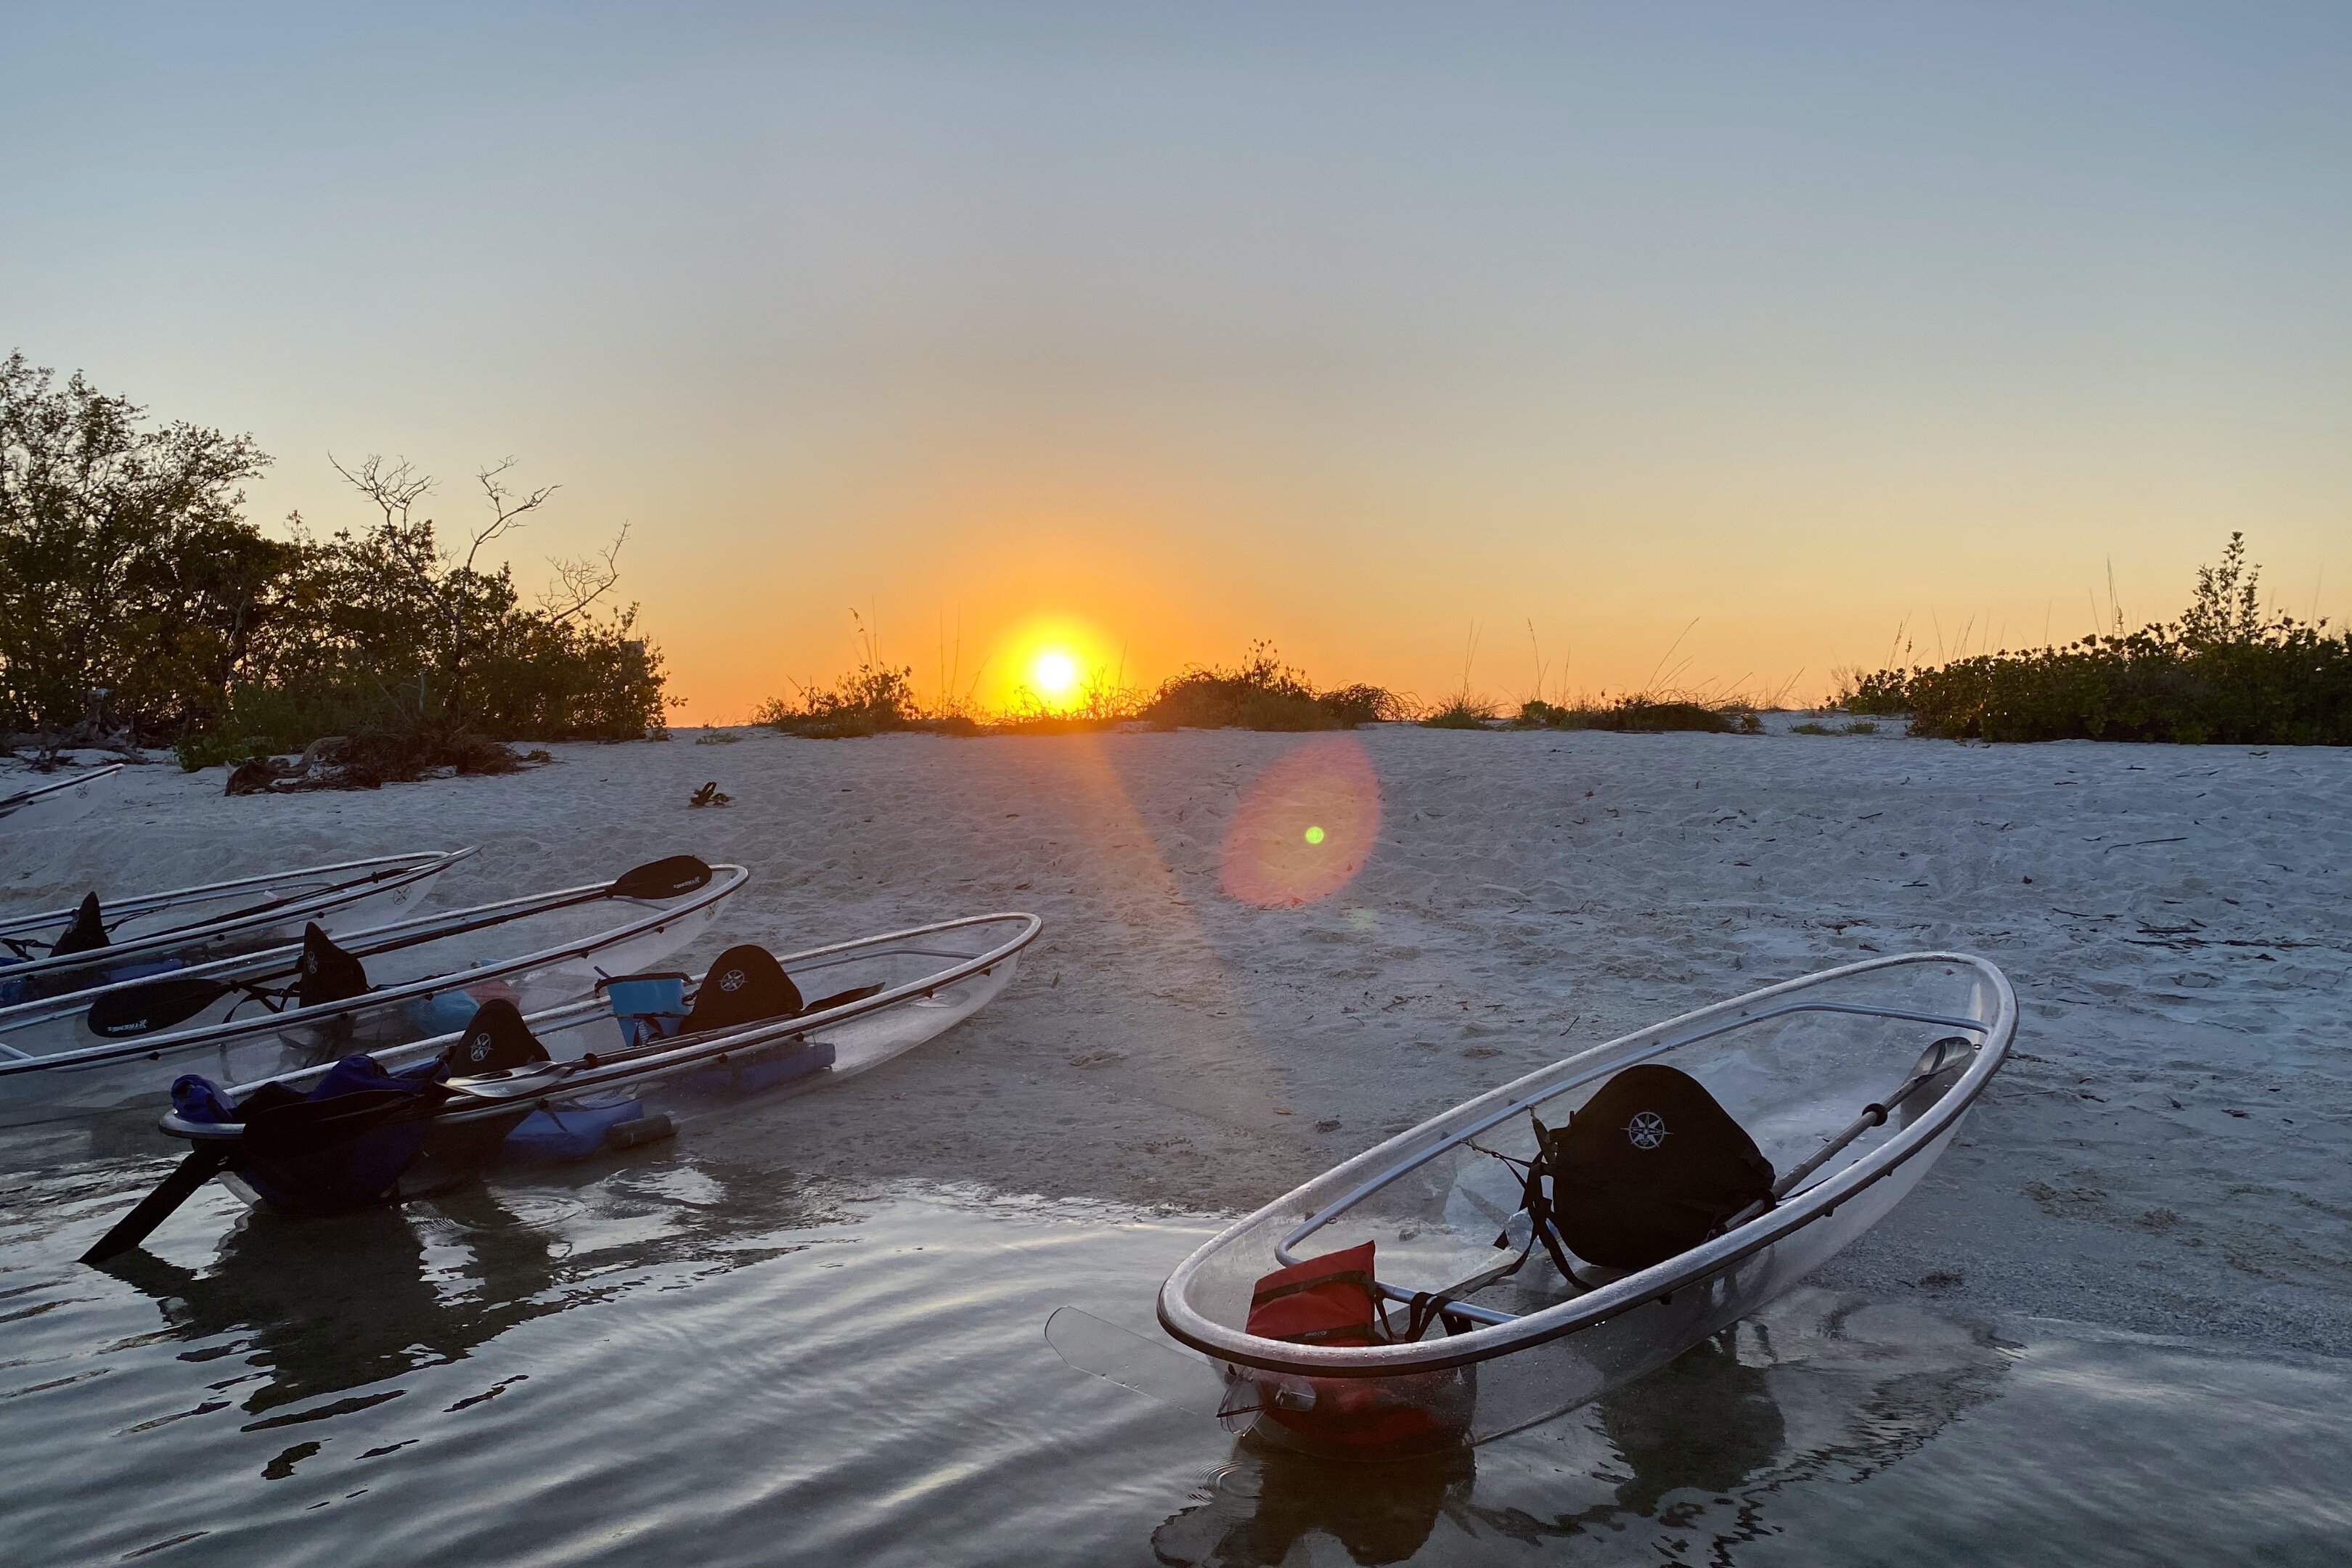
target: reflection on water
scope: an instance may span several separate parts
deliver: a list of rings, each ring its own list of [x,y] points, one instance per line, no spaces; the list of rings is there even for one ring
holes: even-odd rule
[[[738,1238],[806,1228],[840,1215],[812,1205],[797,1182],[750,1168],[713,1163],[685,1171],[658,1168],[615,1171],[593,1189],[600,1241],[582,1247],[570,1237],[587,1205],[563,1193],[536,1193],[520,1214],[488,1187],[469,1186],[437,1203],[299,1221],[256,1210],[229,1230],[206,1267],[195,1268],[134,1249],[102,1269],[156,1300],[170,1331],[189,1342],[236,1336],[234,1342],[187,1358],[237,1354],[256,1375],[239,1407],[255,1415],[311,1396],[366,1387],[421,1367],[457,1361],[522,1323],[576,1307],[605,1292],[615,1272],[666,1263],[693,1263],[705,1272],[740,1268],[799,1250],[799,1246],[735,1247]]]
[[[2002,1337],[1915,1306],[1803,1291],[1595,1405],[1462,1455],[1384,1468],[1339,1464],[1261,1446],[1061,1364],[1038,1329],[1064,1303],[1148,1331],[1150,1290],[1211,1229],[1207,1223],[920,1190],[876,1195],[793,1173],[745,1122],[738,1136],[691,1137],[652,1154],[327,1222],[247,1215],[212,1189],[109,1273],[79,1268],[71,1257],[157,1170],[114,1155],[43,1170],[0,1200],[0,1500],[10,1563],[304,1563],[308,1562],[793,1564],[1085,1563],[1832,1563],[2332,1561],[2352,1523],[2347,1368],[2020,1326]]]
[[[1366,1465],[1314,1458],[1275,1445],[1244,1438],[1235,1445],[1235,1458],[1209,1479],[1210,1500],[1179,1511],[1151,1534],[1153,1552],[1160,1563],[1237,1568],[1282,1563],[1300,1543],[1318,1533],[1338,1542],[1355,1563],[1368,1567],[1408,1562],[1426,1545],[1443,1513],[1465,1507],[1475,1479],[1475,1449],[1391,1465]]]
[[[1740,1363],[1735,1330],[1727,1332],[1697,1346],[1649,1378],[1600,1401],[1601,1426],[1632,1472],[1616,1489],[1616,1504],[1635,1513],[1653,1513],[1664,1495],[1681,1489],[1723,1493],[1738,1487],[1780,1454],[1786,1427],[1763,1369]]]
[[[1832,1476],[1853,1481],[1921,1447],[1967,1408],[1994,1397],[2010,1359],[1990,1337],[1933,1319],[1808,1292],[1696,1347],[1659,1372],[1548,1426],[1486,1447],[1486,1485],[1468,1455],[1453,1463],[1372,1468],[1310,1459],[1245,1439],[1204,1489],[1204,1500],[1171,1517],[1152,1537],[1162,1563],[1241,1568],[1283,1563],[1297,1542],[1318,1530],[1339,1542],[1359,1565],[1405,1563],[1433,1544],[1447,1549],[1475,1539],[1533,1548],[1549,1543],[1637,1543],[1635,1554],[1652,1562],[1701,1542],[1714,1558],[1770,1531],[1769,1500],[1787,1486]],[[1552,1458],[1555,1479],[1528,1486],[1530,1458]]]

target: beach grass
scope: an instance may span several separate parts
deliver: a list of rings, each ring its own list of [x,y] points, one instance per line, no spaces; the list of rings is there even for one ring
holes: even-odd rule
[[[1631,733],[1685,731],[1722,733],[1755,733],[1761,728],[1754,711],[1739,707],[1717,707],[1691,699],[1635,695],[1610,700],[1563,705],[1535,699],[1523,703],[1513,727],[1568,730],[1595,730]]]
[[[1930,668],[1886,668],[1850,679],[1837,703],[1850,713],[1907,717],[1912,735],[2002,742],[2079,739],[2192,743],[2352,745],[2352,635],[2262,608],[2258,567],[2246,563],[2243,536],[2233,533],[2219,564],[2200,568],[2193,601],[2179,620],[2036,649],[1980,654]]]
[[[803,738],[842,739],[908,731],[960,735],[1047,735],[1097,731],[1140,724],[1157,730],[1234,728],[1286,732],[1329,731],[1411,717],[1411,700],[1373,684],[1318,689],[1304,672],[1283,662],[1272,644],[1253,643],[1238,666],[1192,666],[1147,695],[1104,679],[1089,684],[1074,701],[1054,704],[1026,688],[1017,689],[1003,710],[983,715],[969,701],[924,704],[914,690],[911,668],[883,664],[867,644],[866,658],[829,688],[803,688],[795,699],[772,699],[755,715],[756,722]]]
[[[1404,718],[1410,704],[1384,688],[1363,684],[1320,690],[1303,671],[1283,662],[1272,643],[1262,640],[1252,644],[1237,667],[1195,666],[1165,681],[1136,714],[1155,728],[1238,728],[1271,731],[1307,731],[1353,728],[1360,724]]]
[[[1463,692],[1422,716],[1418,721],[1423,727],[1459,730],[1486,730],[1495,727],[1499,711],[1492,701]]]

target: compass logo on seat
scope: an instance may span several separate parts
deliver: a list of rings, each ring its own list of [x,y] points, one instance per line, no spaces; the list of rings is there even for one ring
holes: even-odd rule
[[[740,989],[746,980],[745,972],[740,969],[730,969],[719,979],[719,988],[722,992],[731,994]]]
[[[1669,1133],[1662,1117],[1652,1111],[1643,1111],[1635,1115],[1625,1128],[1626,1134],[1635,1148],[1646,1151],[1659,1149]]]

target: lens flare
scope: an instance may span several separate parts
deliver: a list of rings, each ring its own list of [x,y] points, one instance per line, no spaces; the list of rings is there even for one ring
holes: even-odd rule
[[[1266,769],[1244,792],[1224,839],[1221,856],[1221,884],[1228,896],[1263,907],[1295,907],[1325,899],[1343,889],[1371,858],[1381,816],[1377,776],[1363,748],[1352,739],[1332,737],[1304,742]]]

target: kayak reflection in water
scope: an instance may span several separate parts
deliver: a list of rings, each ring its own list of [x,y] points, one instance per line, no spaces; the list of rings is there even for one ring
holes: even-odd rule
[[[1733,1489],[1772,1463],[1782,1447],[1785,1423],[1761,1368],[1741,1364],[1732,1330],[1725,1331],[1646,1378],[1602,1397],[1598,1405],[1599,1426],[1629,1474],[1605,1478],[1616,1481],[1614,1500],[1544,1521],[1516,1509],[1473,1506],[1476,1450],[1465,1449],[1383,1466],[1320,1459],[1245,1438],[1214,1479],[1210,1500],[1176,1515],[1156,1531],[1151,1542],[1160,1563],[1201,1568],[1269,1568],[1285,1561],[1298,1542],[1317,1531],[1336,1540],[1362,1568],[1407,1562],[1426,1546],[1444,1515],[1465,1536],[1493,1535],[1527,1542],[1608,1528],[1628,1515],[1652,1517],[1664,1496],[1685,1488],[1718,1494]]]
[[[1600,1400],[1601,1427],[1633,1472],[1617,1487],[1616,1500],[1622,1509],[1649,1516],[1666,1494],[1683,1488],[1715,1493],[1729,1492],[1775,1459],[1782,1445],[1786,1424],[1766,1382],[1766,1369],[1741,1363],[1733,1330],[1704,1342],[1649,1377]]]
[[[382,1208],[307,1224],[247,1225],[226,1237],[209,1268],[198,1272],[136,1249],[103,1265],[104,1270],[155,1299],[173,1334],[189,1342],[242,1333],[242,1359],[264,1374],[241,1406],[253,1415],[320,1395],[362,1388],[425,1367],[457,1361],[524,1321],[563,1310],[570,1303],[548,1294],[560,1263],[551,1231],[524,1224],[478,1190],[444,1210],[466,1227],[465,1289],[446,1292],[429,1277],[425,1244],[403,1209]]]
[[[1463,1448],[1383,1465],[1319,1458],[1244,1436],[1236,1445],[1234,1458],[1209,1481],[1210,1499],[1169,1519],[1154,1531],[1150,1542],[1159,1563],[1202,1568],[1267,1568],[1286,1561],[1297,1542],[1318,1531],[1337,1541],[1360,1568],[1404,1563],[1426,1545],[1442,1514],[1466,1507],[1475,1479],[1475,1449]]]
[[[1160,1562],[1200,1568],[1272,1568],[1316,1531],[1331,1538],[1364,1568],[1414,1560],[1449,1561],[1512,1542],[1542,1554],[1568,1537],[1603,1537],[1641,1551],[1639,1525],[1654,1520],[1677,1542],[1732,1545],[1772,1532],[1763,1512],[1787,1486],[1824,1479],[1857,1480],[1918,1452],[1963,1411],[1999,1396],[2009,1359],[1990,1331],[1909,1308],[1802,1290],[1767,1314],[1721,1331],[1653,1374],[1609,1394],[1586,1410],[1485,1447],[1381,1466],[1318,1459],[1244,1437],[1196,1504],[1168,1520],[1151,1537]],[[1474,1453],[1485,1458],[1483,1488]]]
[[[424,1203],[299,1221],[257,1213],[226,1235],[206,1268],[193,1270],[137,1248],[96,1266],[155,1300],[174,1337],[198,1342],[237,1335],[219,1354],[239,1354],[264,1377],[243,1400],[249,1415],[399,1378],[415,1370],[462,1360],[518,1325],[612,1296],[615,1273],[655,1263],[692,1262],[709,1271],[740,1268],[779,1249],[739,1245],[741,1239],[838,1222],[826,1194],[775,1169],[728,1159],[672,1156],[500,1192],[477,1185]],[[373,1404],[395,1396],[391,1389],[362,1399]],[[691,1187],[695,1201],[679,1202],[679,1186]]]

